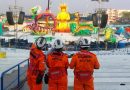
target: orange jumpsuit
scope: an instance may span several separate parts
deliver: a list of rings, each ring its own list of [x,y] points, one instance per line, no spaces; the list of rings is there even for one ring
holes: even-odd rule
[[[100,66],[98,61],[96,55],[86,50],[80,50],[82,51],[75,53],[77,54],[74,54],[71,61],[70,66],[71,69],[74,69],[74,90],[94,90],[93,75],[94,69],[99,69]]]
[[[47,59],[48,72],[49,76],[48,90],[68,90],[67,88],[68,84],[67,73],[67,69],[69,65],[68,61],[68,57],[67,54],[66,54],[62,52],[54,52],[56,51],[49,53]]]
[[[45,69],[45,63],[44,65],[45,56],[43,52],[42,51],[42,50],[37,49],[37,47],[33,44],[30,50],[30,57],[29,61],[30,61],[29,67],[27,71],[27,79],[28,85],[30,89],[31,90],[42,90],[42,83],[40,84],[36,84],[36,78],[39,73],[43,74]]]

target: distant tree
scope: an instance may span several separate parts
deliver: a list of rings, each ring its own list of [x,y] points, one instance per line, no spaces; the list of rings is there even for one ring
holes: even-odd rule
[[[121,14],[123,19],[124,18],[130,19],[130,12],[122,12]]]
[[[117,21],[112,24],[130,24],[130,12],[122,12],[121,15],[120,19],[119,17],[118,20],[115,20]]]

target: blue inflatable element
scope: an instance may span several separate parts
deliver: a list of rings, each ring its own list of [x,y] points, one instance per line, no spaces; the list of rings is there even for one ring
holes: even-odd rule
[[[125,33],[125,28],[124,27],[120,27],[115,33],[119,35],[122,33]]]
[[[121,42],[118,42],[118,48],[125,48],[126,44],[127,43],[123,41],[119,41]]]

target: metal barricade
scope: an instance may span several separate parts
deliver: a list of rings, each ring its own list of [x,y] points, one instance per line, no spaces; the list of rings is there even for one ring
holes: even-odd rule
[[[29,59],[25,60],[10,68],[4,71],[1,75],[1,90],[5,90],[17,80],[17,85],[19,88],[20,84],[20,78],[23,74],[24,73],[26,73],[24,72],[21,74],[20,73],[20,69],[21,71],[20,66],[20,65],[26,62],[27,62],[28,67],[29,65],[29,60],[27,60]],[[17,73],[18,71],[17,76],[17,78],[16,78],[12,81],[5,87],[4,86],[4,77],[7,73],[17,67]]]

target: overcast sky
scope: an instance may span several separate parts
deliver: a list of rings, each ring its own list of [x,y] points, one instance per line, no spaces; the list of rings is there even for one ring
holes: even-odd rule
[[[51,12],[55,13],[55,14],[59,11],[59,7],[60,3],[66,3],[68,6],[68,11],[71,12],[77,12],[77,11],[81,13],[94,12],[95,8],[98,8],[99,6],[98,2],[93,2],[90,0],[51,0],[52,4],[51,5]],[[43,11],[46,9],[47,5],[47,0],[16,0],[17,1],[17,5],[21,6],[23,7],[23,11],[26,11],[24,12],[29,13],[30,8],[35,7],[33,6],[39,5],[41,6]],[[124,9],[130,9],[130,0],[109,0],[109,2],[105,3],[107,2],[102,3],[101,6],[101,7],[106,8]],[[7,12],[9,5],[14,5],[15,0],[4,0],[0,0],[0,13],[5,13],[6,10]]]

